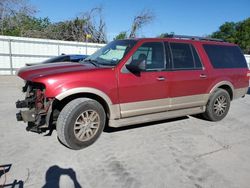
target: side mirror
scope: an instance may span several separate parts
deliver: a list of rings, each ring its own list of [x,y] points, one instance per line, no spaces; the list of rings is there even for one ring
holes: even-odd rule
[[[125,65],[127,69],[131,72],[135,74],[139,74],[140,72],[145,70],[146,68],[146,62],[147,61],[143,60],[139,62],[132,62],[129,64],[127,64]]]

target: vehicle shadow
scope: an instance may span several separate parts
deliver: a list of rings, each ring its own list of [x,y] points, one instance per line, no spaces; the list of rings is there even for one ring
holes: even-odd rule
[[[1,184],[0,184],[0,188],[8,187],[11,188],[23,188],[24,186],[24,182],[21,180],[17,181],[16,179],[12,182],[14,183],[6,183],[7,179],[7,173],[9,172],[12,165],[13,164],[7,164],[5,165],[0,165],[0,178],[4,181],[0,183],[3,183]]]
[[[74,185],[75,188],[81,188],[81,186],[78,181],[76,175],[75,171],[71,168],[67,169],[60,168],[59,166],[55,165],[53,166],[51,166],[47,171],[45,177],[46,182],[44,186],[41,188],[59,188],[59,186],[60,176],[65,175],[69,176],[72,181],[73,181]]]
[[[181,117],[180,117],[169,119],[164,120],[156,121],[145,123],[132,125],[128,126],[120,127],[116,128],[107,126],[104,128],[104,132],[109,133],[115,132],[128,130],[133,129],[141,128],[143,127],[152,126],[158,124],[164,123],[168,123],[182,120],[189,119],[189,117],[187,116],[183,116]]]

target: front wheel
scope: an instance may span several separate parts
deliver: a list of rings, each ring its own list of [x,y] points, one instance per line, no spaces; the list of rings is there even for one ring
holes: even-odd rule
[[[106,117],[105,111],[100,103],[94,100],[87,98],[79,98],[73,100],[66,105],[62,110],[59,115],[57,122],[57,132],[59,140],[65,145],[72,149],[78,150],[86,147],[90,145],[96,141],[99,137],[105,127]]]
[[[207,104],[206,109],[206,110],[202,115],[204,118],[210,121],[218,121],[223,119],[227,114],[229,110],[230,106],[230,97],[227,91],[219,88],[220,89],[215,90],[215,91],[211,96]]]

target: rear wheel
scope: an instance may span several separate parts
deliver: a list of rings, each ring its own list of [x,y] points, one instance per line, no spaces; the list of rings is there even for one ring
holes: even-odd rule
[[[104,110],[101,104],[94,100],[86,98],[80,98],[73,100],[66,105],[62,110],[59,115],[57,122],[57,131],[59,140],[65,145],[72,149],[81,149],[90,145],[98,139],[104,128],[106,120],[106,115]]]
[[[204,118],[210,121],[218,121],[223,119],[227,114],[229,110],[230,106],[230,97],[227,91],[219,88],[220,89],[216,89],[214,93],[211,96],[207,104],[206,109],[206,110],[202,115]]]

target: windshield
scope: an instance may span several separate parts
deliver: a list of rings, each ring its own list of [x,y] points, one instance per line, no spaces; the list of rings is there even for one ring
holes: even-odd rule
[[[118,64],[120,60],[124,57],[135,44],[137,42],[134,40],[118,40],[116,41],[110,42],[110,43],[100,49],[90,56],[84,60],[84,62],[89,61],[91,61],[97,64],[102,65],[109,65],[113,66]]]

